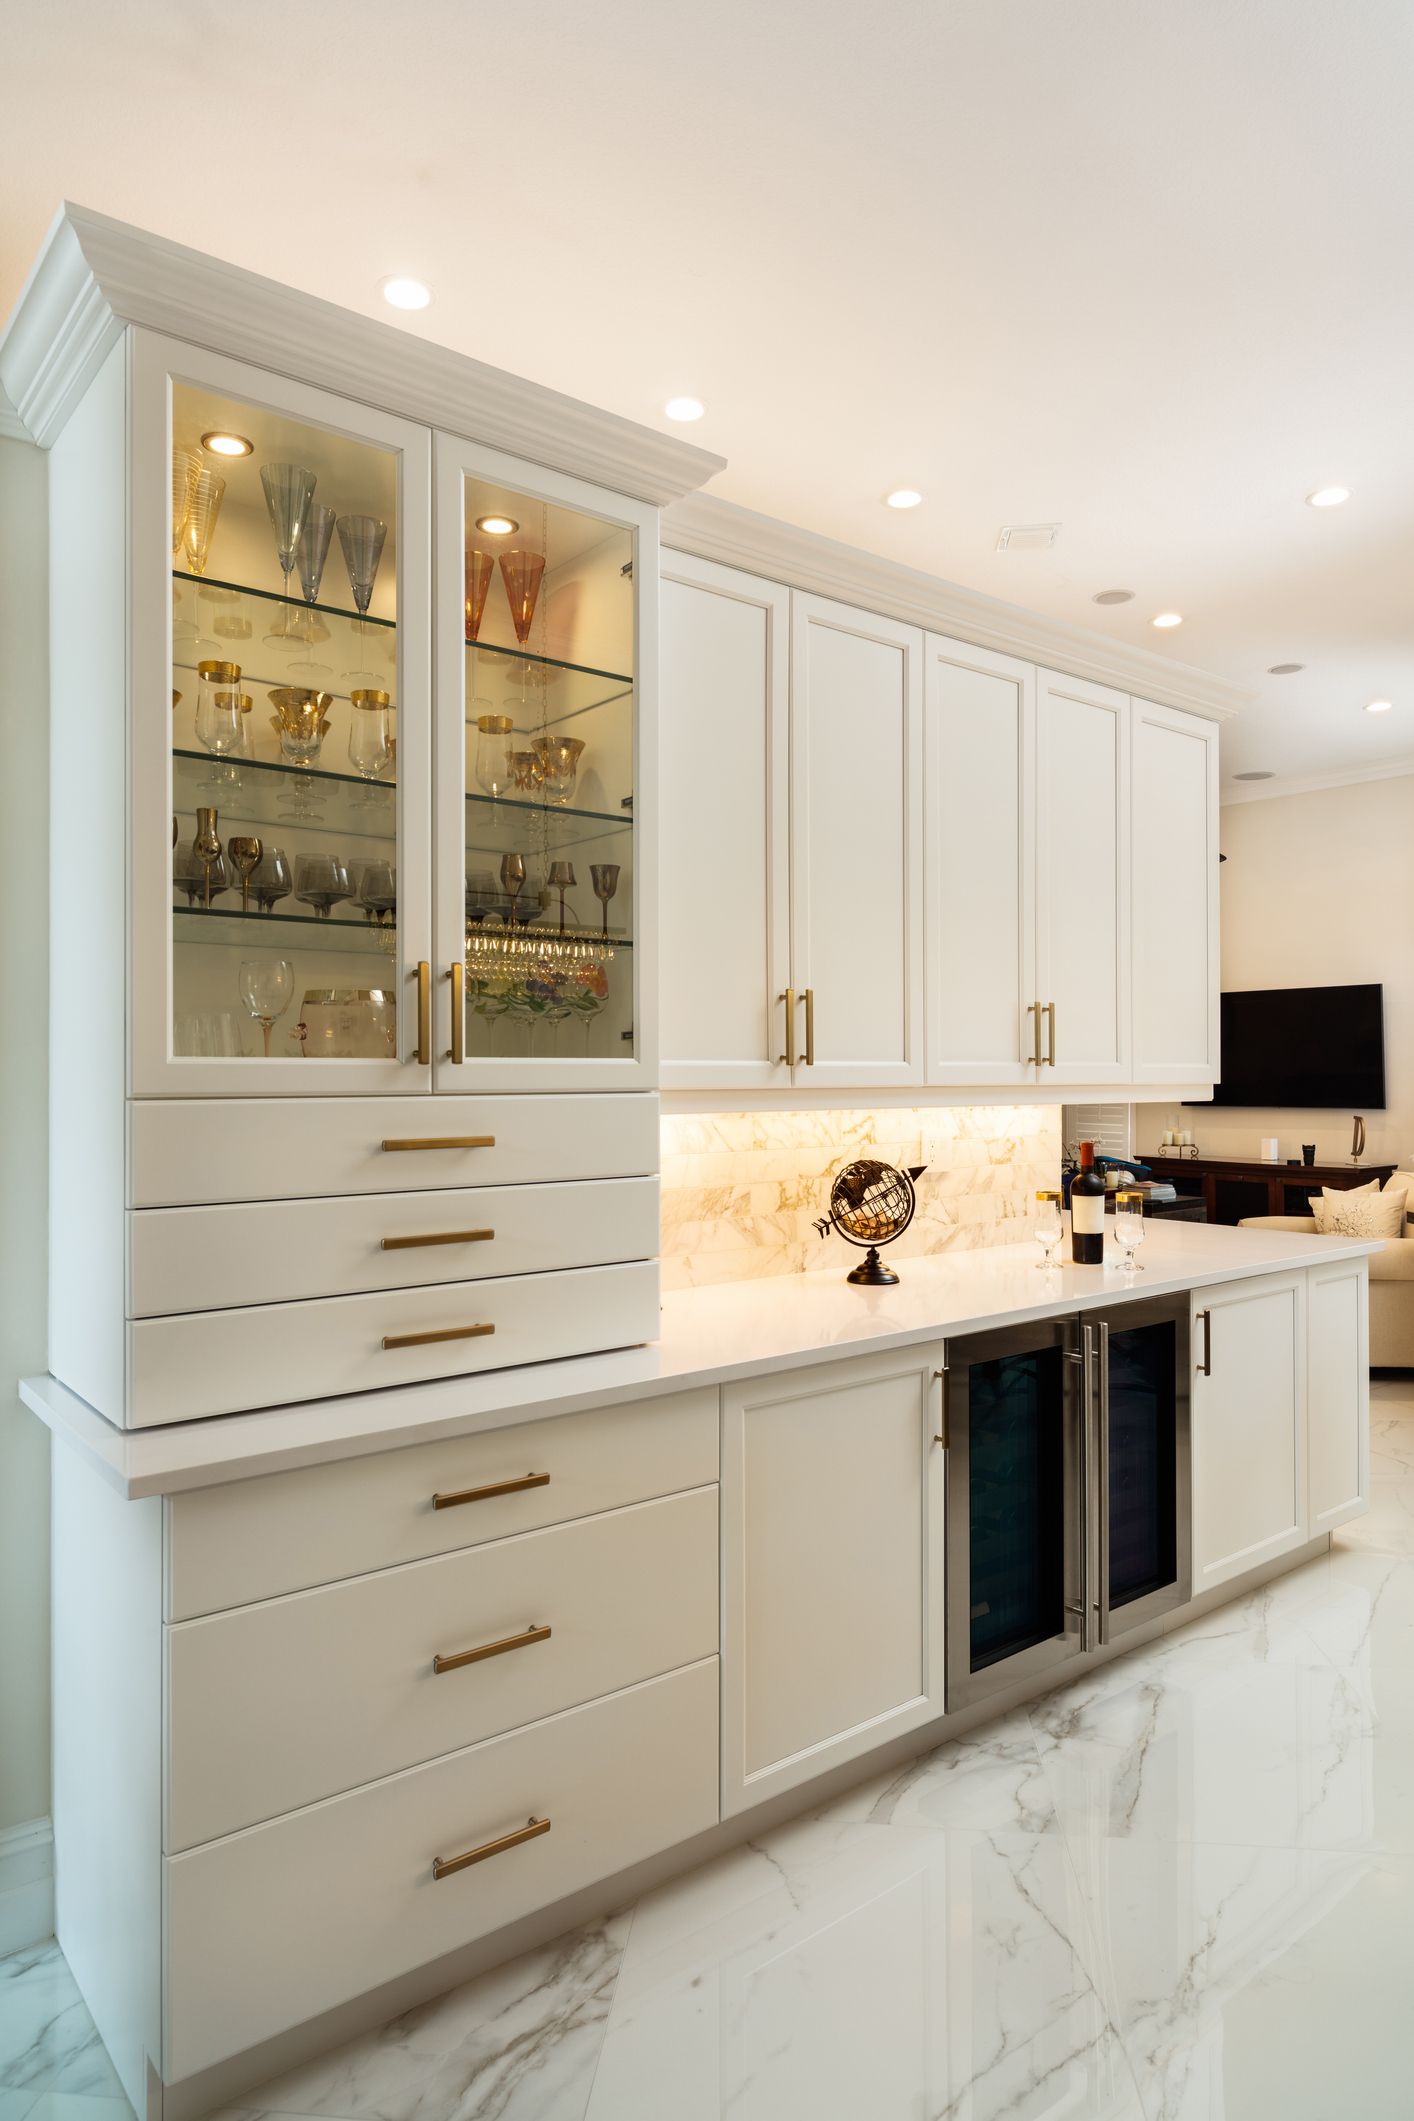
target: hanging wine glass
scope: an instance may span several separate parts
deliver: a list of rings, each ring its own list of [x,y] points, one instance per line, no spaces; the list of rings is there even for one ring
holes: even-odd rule
[[[314,661],[311,651],[315,642],[329,639],[328,630],[312,608],[317,601],[336,519],[336,510],[322,503],[310,502],[295,553],[306,610],[297,615],[298,634],[304,645],[304,654],[291,663],[289,670],[303,682],[332,677],[332,667]]]
[[[360,655],[366,659],[366,615],[370,604],[387,534],[387,523],[381,519],[366,516],[346,515],[337,518],[337,528],[359,620]],[[361,668],[346,674],[367,684],[373,682],[372,674]]]
[[[197,577],[203,576],[209,558],[210,548],[227,483],[217,474],[198,468],[192,487],[182,535],[184,553],[188,570]]]
[[[275,1022],[289,1006],[293,997],[294,983],[293,967],[288,960],[257,959],[240,963],[238,978],[239,990],[247,1012],[261,1024],[265,1057],[269,1057],[271,1031]]]
[[[262,466],[260,476],[276,544],[277,559],[282,572],[285,603],[278,621],[265,637],[268,643],[283,644],[299,636],[291,624],[289,579],[317,482],[316,475],[304,467],[289,463],[272,463]]]

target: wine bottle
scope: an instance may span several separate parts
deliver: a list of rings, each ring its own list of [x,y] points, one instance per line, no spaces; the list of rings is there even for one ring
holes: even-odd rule
[[[1104,1251],[1104,1224],[1106,1189],[1103,1179],[1095,1169],[1093,1142],[1086,1141],[1079,1143],[1079,1169],[1070,1185],[1071,1229],[1071,1255],[1074,1262],[1081,1264],[1102,1264]]]

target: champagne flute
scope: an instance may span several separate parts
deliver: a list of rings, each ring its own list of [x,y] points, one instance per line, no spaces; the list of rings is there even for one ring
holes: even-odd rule
[[[248,914],[251,877],[261,861],[264,843],[257,836],[231,836],[227,843],[227,852],[241,882],[242,912]]]
[[[226,485],[224,479],[199,467],[193,481],[182,533],[182,540],[189,572],[198,577],[204,575]]]
[[[337,518],[336,524],[359,620],[360,654],[366,656],[366,619],[387,535],[387,522],[370,516],[345,515]],[[361,669],[348,674],[358,678],[366,685],[371,682],[370,674]]]
[[[1057,1190],[1041,1190],[1036,1193],[1037,1208],[1034,1233],[1043,1250],[1043,1257],[1037,1264],[1040,1270],[1051,1270],[1056,1264],[1054,1256],[1063,1236],[1061,1193]]]
[[[292,999],[294,986],[292,965],[286,960],[256,959],[240,963],[238,979],[239,989],[247,1013],[261,1023],[265,1057],[269,1057],[271,1031],[275,1022],[288,1007]]]
[[[285,603],[279,622],[266,636],[267,642],[281,644],[290,640],[289,580],[317,482],[316,475],[304,467],[289,463],[270,463],[261,468],[261,481],[276,542],[277,559],[284,579],[283,588]]]
[[[299,630],[306,652],[289,667],[307,681],[313,676],[333,677],[329,666],[314,662],[311,651],[314,641],[328,639],[328,630],[317,617],[313,609],[318,597],[337,512],[326,504],[310,502],[295,553],[304,598],[307,608],[299,617]]]
[[[1130,1275],[1144,1270],[1135,1255],[1145,1236],[1144,1197],[1142,1192],[1132,1189],[1121,1189],[1116,1193],[1114,1227],[1115,1239],[1124,1254],[1124,1267]]]

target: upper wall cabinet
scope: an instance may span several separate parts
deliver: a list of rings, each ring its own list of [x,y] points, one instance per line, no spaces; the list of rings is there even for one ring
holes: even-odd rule
[[[436,438],[437,590],[434,1057],[436,1089],[642,1088],[657,1082],[652,799],[657,785],[651,681],[656,668],[657,511],[441,434]]]
[[[426,1089],[431,1076],[418,1035],[418,964],[430,957],[430,436],[417,426],[198,349],[135,333],[129,383],[132,968],[131,1081],[135,1094]],[[57,451],[56,478],[69,478],[69,452]]]
[[[1134,946],[1132,1080],[1137,1084],[1215,1081],[1219,1071],[1218,727],[1194,714],[1133,700],[1131,710],[1132,917]]]
[[[1105,1085],[1129,1081],[1130,1008],[1129,911],[1129,702],[1126,695],[1042,670],[1037,679],[1036,772],[1037,1000],[1044,1018],[1043,1073],[1047,1083]]]

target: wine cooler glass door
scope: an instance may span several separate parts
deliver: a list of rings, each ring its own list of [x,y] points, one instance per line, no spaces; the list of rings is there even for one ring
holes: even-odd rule
[[[1106,1390],[1095,1393],[1097,1469],[1102,1451],[1108,1477],[1094,1499],[1097,1517],[1103,1517],[1105,1534],[1097,1580],[1101,1602],[1099,1634],[1102,1644],[1186,1602],[1191,1593],[1191,1516],[1188,1306],[1161,1299],[1117,1307],[1094,1325],[1097,1366],[1104,1365]]]
[[[648,508],[450,437],[437,437],[438,605],[434,1037],[437,1089],[638,1088],[657,1082],[651,939],[651,740],[656,651],[656,513]]]
[[[132,369],[132,1078],[136,1095],[406,1092],[431,1088],[430,437],[425,430],[239,363],[136,333]]]

